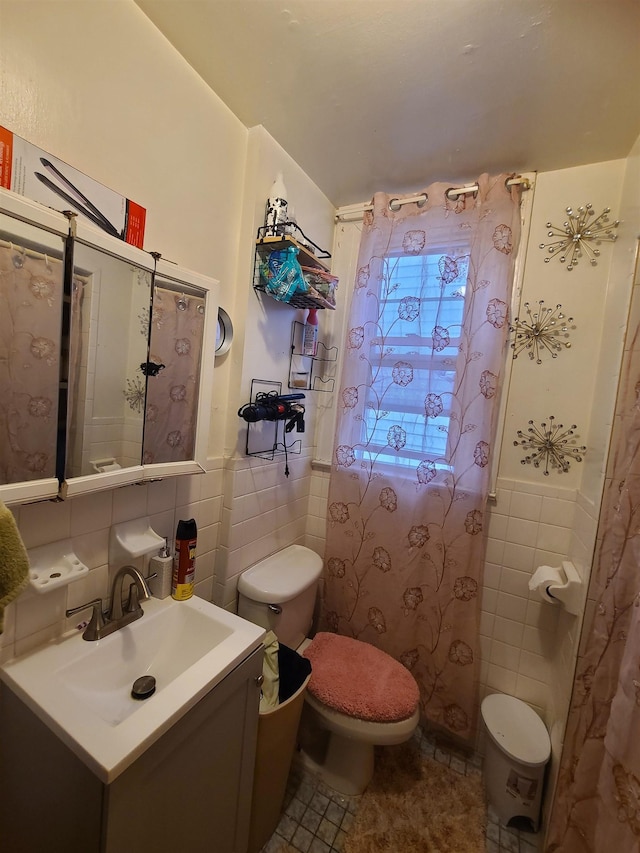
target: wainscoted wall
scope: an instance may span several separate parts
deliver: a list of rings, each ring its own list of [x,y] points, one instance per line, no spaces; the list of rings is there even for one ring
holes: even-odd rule
[[[84,618],[84,613],[66,620],[65,610],[97,597],[107,600],[112,578],[121,565],[108,565],[109,530],[112,524],[147,516],[156,532],[173,540],[178,520],[195,518],[198,526],[198,540],[196,566],[196,594],[208,600],[212,599],[216,550],[219,544],[222,514],[223,469],[221,460],[210,459],[206,473],[132,486],[59,502],[46,501],[12,508],[27,549],[69,538],[79,559],[90,568],[89,574],[69,585],[47,593],[40,593],[27,589],[5,611],[5,631],[0,636],[0,663],[22,653],[73,628]],[[145,558],[138,558],[131,563],[146,573]]]
[[[235,612],[237,600],[237,582],[240,574],[261,559],[291,544],[307,544],[305,535],[311,482],[311,453],[308,449],[299,455],[289,455],[286,463],[284,455],[276,455],[273,461],[265,461],[258,457],[246,457],[226,460],[225,487],[221,544],[216,559],[216,573],[213,602]],[[288,463],[289,477],[284,473]]]
[[[543,602],[538,594],[529,590],[528,583],[538,565],[559,566],[569,552],[575,508],[575,491],[558,486],[499,480],[496,504],[490,510],[482,605],[481,633],[482,641],[481,699],[488,693],[499,691],[513,695],[533,705],[548,723],[549,701],[549,671],[554,652],[560,607]]]

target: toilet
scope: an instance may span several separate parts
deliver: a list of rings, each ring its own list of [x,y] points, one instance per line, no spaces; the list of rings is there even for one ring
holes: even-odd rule
[[[340,793],[351,795],[363,793],[373,774],[375,745],[399,744],[411,738],[419,722],[419,690],[414,678],[405,667],[386,653],[367,643],[340,635],[321,632],[312,640],[308,640],[323,563],[317,554],[304,546],[292,545],[256,564],[241,574],[238,583],[238,615],[274,632],[281,643],[297,650],[311,661],[312,673],[306,693],[301,745],[305,762],[320,774],[325,782]]]
[[[515,819],[525,819],[534,831],[538,831],[545,769],[551,754],[550,738],[544,723],[535,711],[523,701],[507,694],[490,694],[481,703],[481,715],[488,735],[484,766],[484,776],[489,802],[505,825]]]

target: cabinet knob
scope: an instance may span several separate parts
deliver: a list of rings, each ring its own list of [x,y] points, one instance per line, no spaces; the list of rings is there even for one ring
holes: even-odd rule
[[[258,687],[261,687],[264,681],[264,676],[265,675],[261,674],[255,678],[255,682]]]

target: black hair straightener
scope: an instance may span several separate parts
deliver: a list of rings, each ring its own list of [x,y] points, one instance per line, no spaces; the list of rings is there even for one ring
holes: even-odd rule
[[[47,176],[39,172],[35,172],[35,177],[49,189],[77,210],[100,228],[110,235],[121,239],[122,235],[106,217],[63,173],[46,158],[39,158],[42,165],[51,172],[81,200],[77,200],[60,188]]]

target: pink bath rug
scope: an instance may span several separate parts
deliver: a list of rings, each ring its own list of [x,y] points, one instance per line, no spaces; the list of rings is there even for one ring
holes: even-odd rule
[[[307,689],[316,699],[333,709],[359,719],[377,722],[393,722],[409,718],[415,712],[419,699],[419,691],[415,679],[405,667],[386,653],[367,643],[332,633],[319,632],[304,652],[312,665],[312,675]]]

